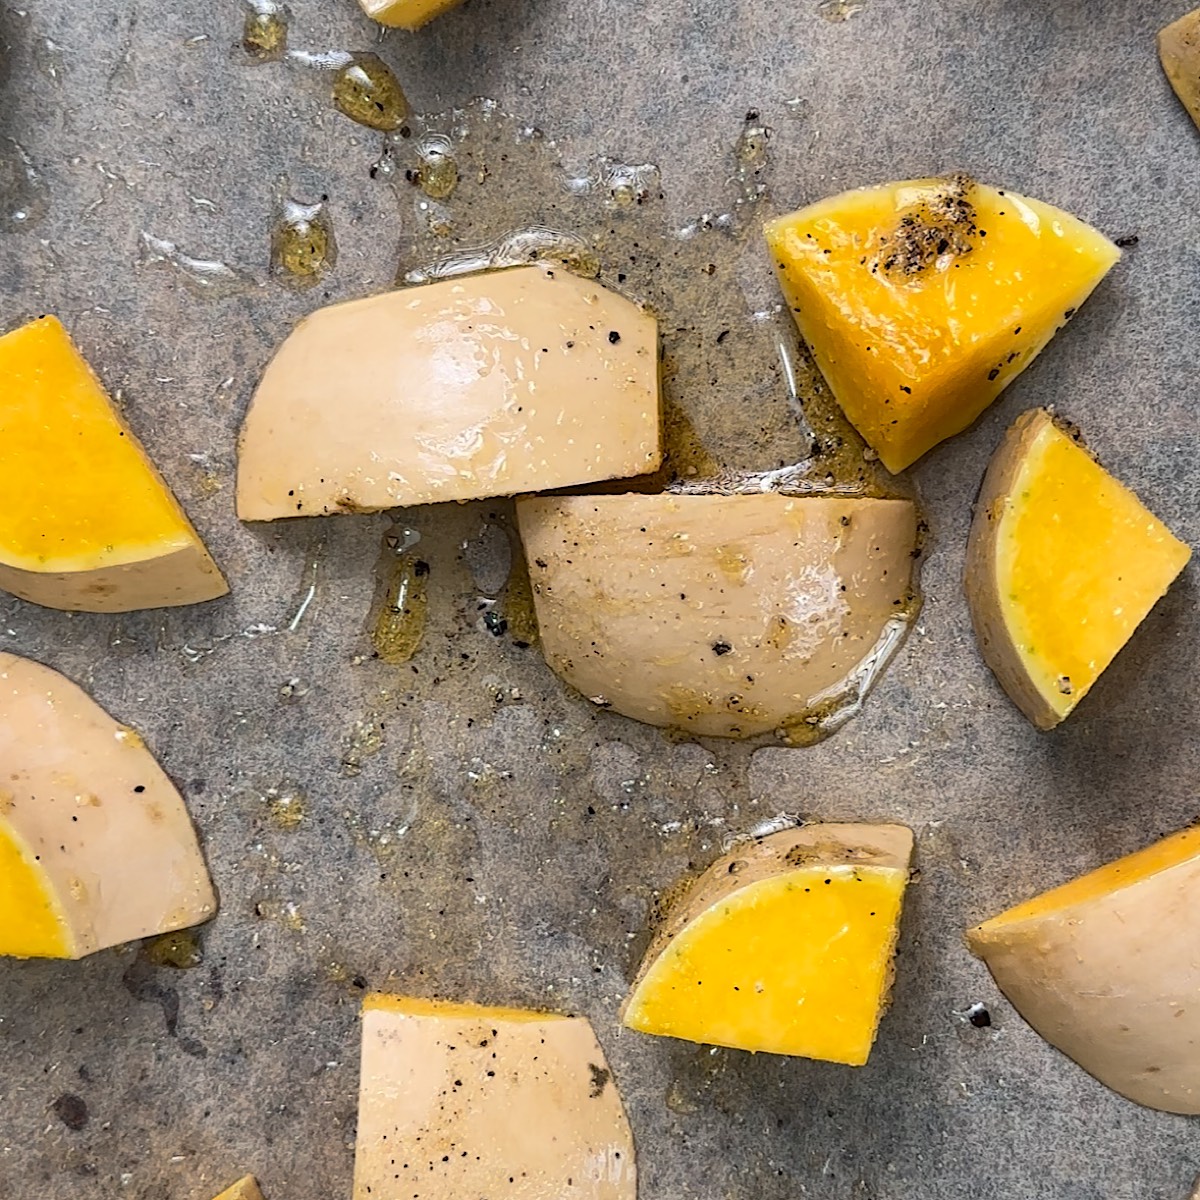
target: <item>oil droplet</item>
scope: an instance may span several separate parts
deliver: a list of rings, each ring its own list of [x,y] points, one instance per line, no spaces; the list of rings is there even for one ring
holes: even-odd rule
[[[188,254],[171,241],[143,232],[141,236],[142,250],[141,264],[148,266],[162,264],[174,269],[191,289],[204,296],[220,296],[229,295],[254,285],[254,281],[246,274],[219,260],[199,258]]]
[[[378,56],[372,53],[354,54],[350,62],[338,69],[333,86],[333,97],[336,108],[352,120],[369,128],[387,132],[394,131],[402,125],[409,112],[408,102],[394,73]]]
[[[364,760],[376,755],[382,750],[384,743],[384,728],[377,719],[365,718],[356,721],[347,739],[341,762],[342,772],[346,777],[355,777],[361,774]]]
[[[298,787],[288,784],[282,784],[267,791],[265,797],[271,822],[279,829],[286,832],[292,832],[302,824],[306,817],[306,800],[304,794]]]
[[[771,130],[761,122],[759,113],[753,110],[747,113],[741,134],[734,148],[735,175],[742,188],[744,202],[755,203],[766,195],[768,188],[761,176],[769,161],[768,144],[771,137]]]
[[[670,1111],[679,1115],[694,1115],[700,1111],[700,1107],[692,1090],[681,1080],[676,1079],[672,1081],[667,1090],[665,1100],[667,1106]]]
[[[844,22],[863,8],[863,0],[821,0],[819,7],[819,12],[824,19],[832,23],[839,23]]]
[[[379,569],[383,586],[383,594],[372,630],[372,639],[377,656],[389,665],[401,665],[411,660],[419,649],[424,635],[428,607],[427,584],[429,565],[411,552],[421,537],[417,531],[397,526],[385,534]]]
[[[559,263],[572,272],[587,278],[596,278],[600,272],[600,258],[582,237],[542,226],[536,226],[516,231],[492,243],[457,251],[431,263],[404,273],[403,282],[407,284],[425,283],[486,270],[501,269],[538,261],[550,261]]]
[[[194,930],[180,930],[149,939],[143,943],[143,953],[145,958],[155,966],[184,970],[200,966],[203,962],[203,954]]]
[[[0,229],[20,230],[30,228],[39,223],[49,210],[49,192],[31,157],[18,142],[8,137],[8,148],[0,150]]]
[[[579,197],[597,193],[603,197],[608,208],[629,209],[644,204],[655,197],[661,198],[661,172],[655,164],[628,164],[606,157],[600,157],[586,175],[567,178],[565,185],[568,192]]]
[[[539,639],[539,629],[536,614],[530,572],[524,554],[519,545],[514,548],[513,562],[508,580],[499,602],[499,607],[507,624],[507,633],[518,647],[524,648],[536,645]]]
[[[428,197],[435,200],[444,200],[449,198],[458,186],[459,178],[458,165],[453,155],[453,142],[443,134],[429,133],[420,138],[416,148],[421,163],[413,174],[413,182],[417,183]]]
[[[664,466],[676,479],[689,480],[702,478],[711,479],[721,475],[721,464],[704,445],[692,421],[682,407],[672,398],[668,397],[664,403],[662,416],[664,451]]]
[[[325,207],[325,199],[310,206],[289,198],[284,200],[278,220],[272,234],[272,266],[274,274],[295,286],[303,288],[314,286],[337,262],[337,248],[331,221]]]
[[[288,27],[286,9],[272,0],[251,0],[245,18],[242,39],[242,48],[252,57],[260,62],[277,61],[283,58],[287,50]]]

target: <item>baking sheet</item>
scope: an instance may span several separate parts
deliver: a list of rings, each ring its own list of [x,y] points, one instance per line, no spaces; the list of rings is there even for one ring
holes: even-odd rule
[[[72,617],[0,598],[0,647],[51,662],[140,731],[189,798],[223,901],[193,970],[162,968],[131,949],[68,964],[6,962],[0,970],[0,1196],[14,1200],[205,1200],[249,1170],[273,1200],[349,1195],[357,1086],[357,1007],[366,986],[562,1008],[594,1019],[638,1134],[643,1200],[948,1197],[1178,1200],[1200,1168],[1195,1124],[1121,1101],[1042,1043],[1008,1007],[960,941],[965,925],[1197,817],[1195,572],[1186,573],[1064,730],[1041,736],[1011,707],[976,656],[959,582],[971,500],[1000,431],[1023,408],[1051,402],[1082,426],[1095,450],[1188,542],[1200,538],[1196,441],[1200,140],[1159,73],[1152,35],[1186,7],[1177,1],[866,0],[856,5],[474,0],[417,36],[377,34],[349,0],[292,0],[293,49],[376,51],[397,70],[426,129],[462,129],[464,183],[441,211],[403,179],[406,153],[332,111],[327,73],[298,60],[254,65],[237,47],[245,10],[232,0],[36,0],[0,9],[0,291],[5,328],[43,310],[62,315],[123,406],[235,585],[232,597],[193,611]],[[776,335],[773,286],[753,230],[762,216],[855,184],[959,169],[1059,204],[1136,245],[1064,334],[969,433],[929,455],[913,473],[932,532],[924,613],[862,717],[813,750],[679,742],[591,707],[559,685],[537,654],[482,620],[504,602],[510,505],[477,504],[403,513],[429,566],[429,623],[419,656],[399,668],[373,658],[370,629],[386,515],[246,528],[233,517],[234,434],[257,375],[292,321],[318,304],[390,286],[399,270],[538,221],[580,236],[663,320],[679,464],[761,471],[806,457],[814,434],[845,472],[817,383]],[[920,879],[906,907],[895,1000],[867,1069],[741,1055],[621,1034],[615,1019],[657,891],[714,857],[725,839],[779,815],[907,821],[919,834]],[[326,202],[340,248],[337,264],[314,291],[285,287],[270,271],[270,236],[281,195]],[[626,206],[613,167],[638,167],[642,202]],[[963,1016],[978,1001],[993,1017],[981,1030]],[[144,234],[177,247],[157,263]],[[793,404],[784,360],[799,372]]]

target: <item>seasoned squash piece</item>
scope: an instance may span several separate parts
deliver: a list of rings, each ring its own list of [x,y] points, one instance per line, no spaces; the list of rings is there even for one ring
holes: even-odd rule
[[[441,281],[325,308],[302,321],[268,366],[243,426],[239,460],[238,513],[243,520],[268,520],[501,496],[637,475],[655,470],[661,462],[656,321],[629,300],[560,269],[530,266]]]
[[[461,3],[461,0],[360,0],[360,4],[367,15],[384,25],[403,28],[412,31],[419,29],[431,20]]]
[[[262,1193],[254,1177],[250,1176],[245,1176],[217,1197],[216,1200],[263,1200]]]
[[[518,502],[517,515],[530,571],[543,650],[552,669],[595,703],[641,721],[705,736],[750,737],[773,732],[790,743],[816,740],[853,714],[903,638],[917,604],[911,585],[918,528],[915,507],[908,501],[763,493],[739,495],[619,495],[530,498]]]
[[[890,471],[899,472],[943,440],[967,428],[1044,347],[1084,301],[1121,255],[1104,236],[1069,214],[1041,202],[987,187],[964,176],[897,183],[844,193],[767,224],[766,235],[788,305],[839,405]]]
[[[1160,32],[1158,38],[1160,58],[1165,72],[1174,90],[1196,124],[1200,127],[1200,8],[1187,14]]]
[[[642,1032],[746,1050],[821,1059],[856,1066],[866,1064],[890,992],[893,959],[913,844],[912,832],[901,826],[826,824],[787,830],[735,849],[709,869],[679,902],[652,944],[623,1011],[624,1024]]]
[[[58,320],[48,315],[0,338],[0,373],[5,399],[0,408],[0,588],[48,608],[108,612],[193,604],[226,594],[228,587],[189,521]]]
[[[1037,1032],[1100,1081],[1138,1104],[1175,1113],[1200,1114],[1200,919],[1195,899],[1200,889],[1200,828],[1190,828],[1019,905],[967,933],[971,951],[984,960],[1002,991]]]
[[[364,1002],[362,1063],[354,1191],[355,1200],[465,1200],[469,1197],[553,1197],[568,1200],[636,1200],[636,1169],[631,1131],[602,1050],[587,1020],[519,1010],[371,995]]]
[[[1106,472],[1044,409],[1027,412],[1016,421],[993,458],[978,501],[968,546],[966,590],[982,654],[1011,698],[1038,728],[1050,729],[1066,718],[1096,681],[1189,560],[1191,552],[1131,492]]]
[[[75,685],[43,665],[0,652],[0,956],[78,958],[103,948],[200,923],[215,914],[216,902],[192,824],[180,796],[135,732],[116,723]]]

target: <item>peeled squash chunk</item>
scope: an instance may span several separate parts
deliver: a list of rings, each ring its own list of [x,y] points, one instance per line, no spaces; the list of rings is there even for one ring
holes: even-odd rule
[[[595,703],[641,721],[705,736],[748,737],[774,732],[787,741],[811,741],[853,713],[903,637],[916,605],[911,587],[918,519],[909,501],[761,493],[740,495],[640,494],[523,499],[517,503],[518,522],[530,570],[542,646],[551,669]]]
[[[625,1025],[641,1032],[745,1050],[826,1060],[853,1066],[866,1064],[892,986],[893,960],[913,844],[912,831],[900,826],[828,824],[789,829],[737,848],[710,868],[669,913],[644,961],[622,1014]]]
[[[532,266],[451,279],[326,308],[305,319],[281,347],[262,379],[242,429],[237,508],[242,520],[267,520],[510,495],[648,473],[661,464],[656,320],[623,297],[560,269]]]
[[[971,930],[967,936],[971,951],[984,960],[1000,989],[1041,1036],[1104,1084],[1141,1105],[1176,1113],[1200,1114],[1200,916],[1195,900],[1200,891],[1200,826],[1182,832],[1033,899]]]
[[[462,0],[360,0],[360,4],[367,15],[382,24],[414,31],[438,16],[459,4]]]
[[[1172,86],[1194,121],[1200,127],[1200,8],[1187,14],[1160,32],[1158,39],[1160,58],[1165,72]]]
[[[1121,255],[1104,236],[1069,214],[1041,202],[990,188],[960,176],[910,181],[844,193],[767,224],[766,235],[788,305],[838,403],[890,472],[902,471],[937,444],[967,428],[1044,347],[1085,300]]]
[[[1106,472],[1045,409],[1024,413],[1012,427],[991,461],[977,505],[968,546],[966,588],[981,653],[1010,697],[1037,727],[1049,730],[1067,717],[1104,671],[1189,560],[1191,552],[1131,492]]]
[[[354,1200],[466,1200],[479,1197],[548,1198],[567,1200],[636,1200],[636,1167],[632,1137],[624,1109],[603,1052],[587,1020],[519,1010],[372,995],[364,1002],[362,1063],[354,1187]]]
[[[254,1177],[246,1176],[218,1196],[215,1200],[263,1200],[263,1196]]]
[[[0,338],[0,560],[0,587],[26,600],[51,608],[95,612],[116,612],[199,603],[226,594],[228,586],[182,510],[56,317],[44,316]]]
[[[202,923],[216,912],[216,901],[195,833],[181,797],[136,733],[114,721],[74,684],[44,665],[0,652],[0,955],[76,959],[109,946]]]

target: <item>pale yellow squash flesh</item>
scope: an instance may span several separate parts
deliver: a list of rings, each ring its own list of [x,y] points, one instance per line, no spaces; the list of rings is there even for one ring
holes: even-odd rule
[[[1191,828],[1032,899],[975,928],[966,935],[972,952],[984,960],[1000,988],[1034,1030],[1099,1080],[1136,1103],[1175,1113],[1200,1114],[1200,955],[1200,922],[1195,899],[1200,890],[1200,828]]]
[[[1084,302],[1121,254],[1107,238],[1071,215],[1044,203],[958,177],[900,182],[841,194],[767,224],[766,235],[788,306],[841,408],[891,472],[903,470],[940,442],[966,429],[1035,357]]]
[[[1191,552],[1131,492],[1109,474],[1044,410],[1033,410],[1017,420],[991,462],[976,510],[967,552],[967,592],[982,654],[1016,704],[1039,728],[1051,728],[1067,717],[1104,671],[1190,559]]]
[[[415,31],[436,17],[457,6],[462,0],[359,0],[364,12],[373,19],[385,25]]]
[[[893,959],[913,842],[911,831],[898,826],[817,825],[784,831],[736,849],[717,863],[682,898],[653,943],[624,1008],[623,1021],[629,1028],[646,1033],[756,1052],[807,1057],[861,1067],[867,1062],[890,991]]]
[[[136,733],[113,720],[74,684],[43,665],[0,652],[0,954],[27,957],[77,958],[110,946],[198,924],[216,913],[216,900],[191,822],[181,797]]]
[[[362,1065],[354,1187],[354,1200],[457,1200],[480,1196],[561,1197],[565,1200],[636,1200],[636,1163],[628,1121],[601,1048],[587,1020],[511,1009],[426,1001],[393,996],[369,996],[364,1004]]]
[[[1159,33],[1158,44],[1162,66],[1173,88],[1195,123],[1200,127],[1200,8],[1183,16]]]
[[[773,733],[787,741],[802,741],[856,709],[904,635],[917,606],[913,588],[918,516],[908,501],[760,494],[737,495],[617,495],[523,498],[516,509],[532,583],[542,646],[551,669],[593,702],[643,722],[699,735],[741,738]]]
[[[250,1176],[245,1176],[219,1195],[215,1200],[264,1200],[262,1193],[254,1177]]]
[[[5,402],[0,407],[0,587],[34,603],[59,609],[105,612],[194,604],[226,594],[228,586],[174,497],[57,319],[46,315],[0,338],[0,374]]]
[[[244,520],[269,520],[511,495],[648,473],[661,464],[657,330],[655,319],[625,298],[560,269],[529,266],[436,282],[323,309],[301,322],[268,366],[244,422],[239,455],[237,514]]]
[[[73,940],[52,883],[28,846],[24,845],[4,816],[5,803],[0,799],[0,917],[0,956],[60,958],[73,958]]]

